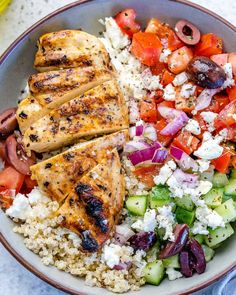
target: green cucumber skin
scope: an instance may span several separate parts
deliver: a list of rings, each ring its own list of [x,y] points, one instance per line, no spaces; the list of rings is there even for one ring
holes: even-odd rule
[[[150,194],[149,201],[150,207],[151,209],[155,209],[159,207],[161,207],[170,203],[171,201],[170,192],[168,188],[163,186],[155,186],[152,190]]]
[[[191,199],[190,196],[184,196],[181,198],[175,198],[174,200],[178,207],[180,207],[189,211],[192,211],[194,208],[195,207],[194,204]]]
[[[126,203],[126,207],[129,212],[134,215],[143,216],[145,213],[147,209],[148,201],[148,196],[144,195],[139,195],[141,196],[131,196],[127,198]]]
[[[236,205],[232,198],[228,200],[216,208],[215,209],[215,210],[223,219],[225,223],[231,222],[236,220]]]
[[[204,242],[204,235],[200,234],[196,234],[198,235],[194,236],[194,239],[197,240],[198,243],[202,245]]]
[[[175,213],[176,215],[176,219],[179,224],[186,224],[190,226],[192,225],[195,219],[195,211],[189,211],[179,207],[178,206]]]
[[[224,194],[224,189],[222,188],[212,188],[208,193],[204,195],[204,200],[207,205],[212,208],[215,208],[221,205]]]
[[[224,194],[227,195],[234,197],[236,197],[236,179],[230,179],[228,184],[224,187]]]
[[[215,252],[214,250],[209,247],[205,245],[202,245],[202,249],[203,249],[206,261],[207,262],[208,262],[213,259]]]
[[[179,257],[178,253],[177,255],[175,255],[165,259],[163,259],[163,264],[165,268],[169,267],[174,268],[180,268]]]
[[[157,260],[147,264],[144,269],[144,276],[147,283],[154,285],[156,285],[156,286],[160,284],[163,278],[165,273],[164,268],[164,266],[161,260]]]
[[[226,186],[229,182],[229,181],[226,174],[221,173],[217,172],[216,171],[213,177],[213,187],[216,187],[217,188]]]
[[[218,247],[224,241],[232,235],[233,235],[234,231],[231,225],[229,223],[225,225],[225,228],[219,227],[213,230],[211,229],[210,228],[209,233],[206,237],[205,235],[205,242],[207,246],[214,249]]]

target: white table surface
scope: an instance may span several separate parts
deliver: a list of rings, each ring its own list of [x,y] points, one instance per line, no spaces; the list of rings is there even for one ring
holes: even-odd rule
[[[72,2],[71,0],[13,0],[7,11],[0,15],[0,54],[23,32],[34,23],[49,13],[56,9]],[[59,291],[45,283],[25,269],[5,250],[0,243],[0,295],[62,295],[66,293]],[[189,0],[214,11],[229,21],[236,25],[236,0]],[[195,295],[215,295],[220,285],[222,285],[222,280]],[[225,290],[224,295],[236,295],[236,287],[229,291]]]

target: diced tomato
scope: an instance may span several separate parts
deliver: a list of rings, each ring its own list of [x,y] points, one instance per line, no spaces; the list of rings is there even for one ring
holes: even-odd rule
[[[182,96],[181,96],[180,92],[180,88],[177,88],[176,91],[175,108],[179,110],[181,110],[185,112],[190,113],[195,107],[196,96],[194,93],[192,97],[186,98]]]
[[[163,95],[164,93],[165,92],[161,89],[157,89],[159,90],[156,90],[154,98],[156,104],[158,104],[164,101]]]
[[[228,62],[232,64],[232,67],[233,73],[236,77],[236,52],[232,53],[229,54]]]
[[[169,84],[172,83],[175,77],[175,75],[166,69],[166,71],[165,69],[162,75],[161,83],[164,87],[165,86]]]
[[[229,86],[226,90],[226,91],[228,95],[230,101],[232,101],[236,99],[236,85],[234,86],[229,88]]]
[[[215,121],[214,125],[218,130],[218,128],[227,127],[236,124],[236,117],[235,119],[236,111],[236,99],[232,101],[222,109],[218,115],[218,116]]]
[[[222,155],[219,158],[212,160],[212,164],[216,167],[214,168],[221,173],[225,173],[229,172],[229,168],[232,156],[232,152],[229,149],[225,148]]]
[[[132,54],[137,58],[144,64],[148,66],[153,66],[157,64],[163,47],[160,40],[159,39],[156,35],[152,33],[138,32],[133,35],[131,50]]]
[[[9,208],[12,204],[13,202],[13,198],[15,195],[15,190],[9,189],[4,189],[0,190],[0,208],[1,208],[5,210]]]
[[[230,141],[236,142],[236,124],[234,127],[234,125],[231,127],[227,128],[227,134],[226,139]]]
[[[200,135],[196,135],[196,138],[197,136],[200,140],[201,139],[203,138],[203,134],[206,130],[207,132],[207,126],[203,118],[200,114],[199,112],[198,114],[194,115],[193,119],[197,121],[201,129],[201,133]]]
[[[141,28],[139,24],[136,21],[135,23],[136,13],[134,10],[135,9],[124,9],[126,10],[122,11],[115,16],[115,19],[118,25],[122,31],[130,37],[132,37],[134,33],[138,32]]]
[[[2,187],[2,189],[15,189],[17,194],[20,190],[23,184],[25,177],[24,175],[20,173],[12,167],[10,166],[1,171],[0,174],[0,187]]]
[[[220,66],[222,67],[228,62],[228,58],[229,54],[225,53],[223,54],[219,54],[213,55],[209,58]]]
[[[178,74],[186,69],[188,64],[191,60],[193,58],[193,54],[192,50],[188,47],[186,46],[184,46],[174,51],[168,58],[168,67],[171,72],[175,74]]]
[[[188,154],[190,155],[192,153],[198,148],[199,140],[198,138],[194,136],[189,132],[185,130],[181,132],[180,132],[178,136],[174,138],[173,142],[172,142],[174,146],[178,147],[184,151]]]
[[[150,68],[153,75],[158,75],[162,74],[165,70],[166,68],[167,70],[167,64],[164,63],[159,61],[160,60],[158,60],[155,65]]]
[[[37,183],[34,179],[33,181],[30,176],[25,176],[24,182],[22,187],[21,188],[20,192],[26,194],[31,192],[33,188],[37,185]]]
[[[220,54],[222,53],[223,49],[223,40],[216,35],[212,33],[208,33],[201,36],[201,38],[200,42],[196,45],[195,50],[195,55],[200,56],[204,56],[209,57],[213,55]]]
[[[230,103],[228,96],[224,94],[216,94],[213,98],[210,104],[204,111],[209,111],[213,112],[218,113],[225,107]]]
[[[160,166],[156,165],[153,165],[151,166],[136,168],[134,172],[133,172],[135,176],[149,188],[153,187],[155,184],[153,179],[158,173],[160,169]]]
[[[148,122],[156,122],[157,120],[157,109],[155,101],[155,99],[146,99],[148,100],[143,100],[141,101],[140,110],[140,117],[143,121]]]
[[[155,127],[157,131],[157,140],[161,143],[162,143],[163,146],[168,146],[171,142],[173,138],[173,136],[167,136],[160,134],[160,131],[165,128],[168,123],[167,123],[165,119],[161,118],[160,121],[159,119],[155,125]]]
[[[148,32],[156,34],[163,43],[164,44],[166,45],[166,48],[171,49],[169,50],[173,51],[183,46],[185,46],[177,36],[173,30],[166,24],[165,23],[161,23],[158,19],[154,18],[152,18],[149,22],[145,31],[146,32]]]

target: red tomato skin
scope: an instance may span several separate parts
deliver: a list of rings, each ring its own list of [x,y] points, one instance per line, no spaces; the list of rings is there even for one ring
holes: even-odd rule
[[[161,118],[162,119],[158,120],[156,124],[155,123],[155,127],[157,132],[157,140],[164,146],[168,146],[171,142],[173,138],[173,136],[167,136],[160,134],[161,130],[165,128],[168,123],[167,123],[165,119]]]
[[[171,72],[175,74],[178,74],[182,72],[187,68],[188,64],[191,60],[193,58],[193,54],[192,49],[186,46],[184,46],[174,51],[168,58],[168,67]]]
[[[213,55],[220,54],[222,53],[223,49],[223,40],[216,35],[212,33],[208,33],[201,36],[201,40],[200,41],[195,47],[195,52],[194,50],[195,56],[204,56],[209,57]]]
[[[216,170],[221,173],[227,173],[229,172],[229,168],[231,161],[232,156],[232,152],[228,149],[225,148],[222,155],[219,158],[212,160],[212,164],[214,165]]]
[[[216,119],[214,123],[214,125],[217,129],[219,128],[228,127],[232,125],[236,124],[236,120],[234,115],[236,114],[236,99],[232,101],[221,110]]]
[[[193,153],[198,147],[199,142],[200,142],[198,138],[194,136],[189,132],[185,130],[181,132],[174,139],[172,143],[175,146],[181,149],[189,155]]]
[[[136,177],[141,181],[149,188],[151,188],[155,185],[154,180],[154,176],[156,176],[157,175],[159,171],[161,166],[155,165],[150,166],[137,168],[136,168],[134,172],[133,172]]]
[[[136,21],[135,23],[136,13],[134,9],[124,9],[126,10],[122,11],[115,16],[115,20],[118,25],[122,31],[126,34],[131,38],[132,38],[133,34],[139,31],[140,31],[141,27]]]
[[[143,121],[147,122],[152,123],[157,121],[157,111],[156,104],[154,99],[150,100],[152,101],[148,100],[143,100],[141,101],[140,110],[140,117]]]
[[[2,187],[6,189],[15,189],[17,194],[20,190],[23,184],[25,176],[17,171],[13,167],[9,166],[2,171],[0,173],[0,187]]]
[[[209,111],[213,112],[218,113],[227,106],[230,102],[228,95],[222,94],[216,94],[213,98],[210,105],[205,109],[203,110],[205,111]]]

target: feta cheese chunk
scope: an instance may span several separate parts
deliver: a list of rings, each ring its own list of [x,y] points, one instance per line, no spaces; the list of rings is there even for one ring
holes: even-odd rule
[[[188,80],[188,76],[187,76],[186,72],[183,72],[175,76],[174,80],[173,81],[174,86],[179,86],[183,84]]]
[[[162,62],[167,63],[168,59],[168,57],[171,53],[171,50],[167,49],[163,49],[162,53],[160,55],[159,61]]]
[[[166,206],[165,206],[158,208],[158,213],[156,218],[158,223],[158,228],[162,228],[165,229],[165,234],[163,238],[165,240],[174,241],[173,227],[175,223],[175,220],[174,215],[172,212],[172,206],[170,205]]]
[[[173,268],[172,267],[168,267],[166,270],[166,274],[168,275],[168,279],[171,281],[178,279],[184,276],[178,271],[177,271]]]
[[[136,221],[136,222],[131,225],[132,228],[138,231],[146,231],[146,232],[150,231],[154,231],[157,225],[156,217],[156,213],[154,209],[148,209],[145,213],[143,219],[140,219]]]
[[[168,101],[174,101],[176,98],[176,93],[175,89],[172,84],[168,84],[164,89],[164,91],[163,98]]]
[[[194,95],[196,90],[196,86],[191,84],[192,83],[186,83],[188,84],[184,84],[181,88],[180,95],[185,98],[189,98]]]
[[[159,172],[159,175],[155,176],[154,179],[154,183],[157,185],[162,184],[164,185],[168,179],[172,174],[175,169],[176,169],[176,165],[174,161],[173,160],[169,160],[164,166],[163,165]]]
[[[208,170],[210,166],[210,161],[204,160],[198,159],[200,160],[196,160],[196,161],[198,165],[198,170],[200,173],[204,172]]]
[[[222,217],[215,211],[209,208],[206,205],[202,207],[198,207],[196,210],[196,217],[201,223],[201,224],[211,228],[214,229],[218,227],[224,227],[225,225],[225,224]]]
[[[200,114],[203,119],[207,124],[207,129],[208,127],[209,132],[211,132],[215,130],[214,123],[215,119],[217,118],[218,114],[213,112],[207,111],[209,112],[201,112]]]
[[[101,260],[102,262],[108,264],[106,265],[112,269],[114,266],[119,265],[120,262],[128,262],[132,260],[131,254],[132,256],[133,252],[133,248],[128,246],[122,246],[115,244],[111,243],[110,245],[107,244],[103,247],[102,252]]]
[[[226,63],[223,67],[224,70],[226,75],[226,79],[222,87],[222,89],[224,89],[228,87],[232,87],[235,83],[234,78],[233,80],[232,64],[230,63]]]
[[[11,217],[13,218],[17,218],[22,220],[26,220],[28,216],[31,209],[28,198],[24,195],[19,193],[15,196],[13,203],[11,207],[6,210],[6,214]]]
[[[199,221],[195,221],[191,230],[193,231],[191,232],[195,235],[198,234],[205,235],[206,235],[210,232],[207,229],[207,225],[203,224]]]
[[[197,121],[193,119],[189,119],[189,120],[186,126],[185,125],[185,129],[195,135],[199,135],[201,133],[201,129],[198,122]]]

